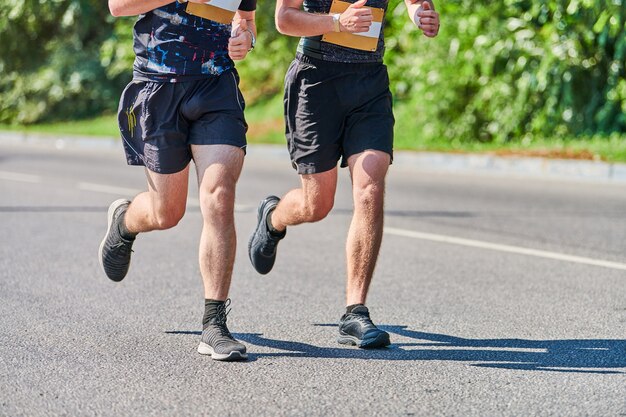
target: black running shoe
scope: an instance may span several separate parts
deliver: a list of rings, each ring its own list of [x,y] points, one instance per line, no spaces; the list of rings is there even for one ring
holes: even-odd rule
[[[258,208],[258,221],[256,229],[250,239],[248,248],[249,250],[249,257],[255,270],[261,274],[266,274],[270,272],[274,265],[276,254],[277,246],[280,240],[284,238],[286,234],[286,230],[278,235],[269,231],[266,220],[269,213],[277,206],[280,199],[275,196],[270,196],[261,202]]]
[[[389,334],[377,328],[370,319],[368,307],[362,306],[358,306],[349,313],[344,314],[340,319],[339,330],[340,335],[337,341],[342,344],[353,345],[362,348],[378,348],[388,346],[390,343]]]
[[[107,231],[99,247],[99,259],[101,267],[109,279],[118,282],[122,280],[128,272],[134,239],[126,239],[121,236],[119,230],[119,223],[120,215],[126,211],[131,201],[120,199],[113,202],[108,209],[108,220]]]
[[[198,347],[198,353],[205,355],[211,355],[212,359],[223,361],[247,360],[246,346],[234,339],[228,329],[226,324],[227,316],[230,311],[225,309],[230,305],[230,298],[226,302],[218,306],[217,314],[212,318],[203,330],[200,343]]]

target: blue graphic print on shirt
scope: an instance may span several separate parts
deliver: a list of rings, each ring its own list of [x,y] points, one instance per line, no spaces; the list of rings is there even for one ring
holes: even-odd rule
[[[184,4],[174,2],[139,16],[134,27],[134,49],[136,56],[134,67],[134,78],[139,80],[175,82],[203,78],[220,74],[234,67],[234,63],[228,55],[228,43],[232,25],[219,23],[186,13]]]

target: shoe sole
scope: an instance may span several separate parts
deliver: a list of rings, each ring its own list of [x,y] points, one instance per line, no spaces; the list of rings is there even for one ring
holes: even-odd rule
[[[360,348],[378,348],[385,347],[390,345],[389,335],[385,333],[381,333],[376,336],[377,337],[365,339],[358,339],[357,337],[346,335],[341,335],[337,340],[340,344],[356,346]]]
[[[213,348],[209,345],[201,341],[197,349],[199,354],[206,355],[210,355],[212,359],[220,361],[237,361],[246,360],[248,357],[247,353],[242,353],[238,351],[233,351],[228,354],[222,354],[215,352]]]
[[[259,228],[261,227],[262,223],[261,221],[263,217],[263,208],[265,207],[265,203],[268,198],[272,197],[279,198],[274,196],[270,196],[263,200],[263,201],[259,206],[257,210],[257,225],[253,234],[250,238],[248,244],[248,250],[249,258],[254,269],[260,274],[265,275],[269,273],[273,269],[273,265],[269,270],[265,271],[259,271],[254,264],[252,257],[252,245],[254,238],[259,232]]]
[[[109,207],[107,215],[107,230],[103,238],[99,247],[99,263],[103,272],[108,276],[104,267],[103,262],[103,251],[105,243],[110,233],[113,220],[113,216],[116,210],[123,204],[127,203],[129,201],[125,199],[118,199],[112,203]],[[118,282],[122,280],[112,280]]]

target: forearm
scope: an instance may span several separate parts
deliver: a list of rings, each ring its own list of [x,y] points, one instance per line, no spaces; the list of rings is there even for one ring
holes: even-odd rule
[[[278,6],[275,17],[276,27],[280,33],[291,36],[316,36],[335,31],[332,15],[317,14],[309,13],[292,7],[282,6]]]
[[[132,16],[142,14],[173,2],[172,0],[109,0],[108,3],[110,11],[113,16]]]
[[[247,25],[247,29],[251,30],[256,39],[257,36],[257,30],[255,22],[255,11],[246,11],[238,10],[232,22],[236,24],[242,20],[246,20]]]

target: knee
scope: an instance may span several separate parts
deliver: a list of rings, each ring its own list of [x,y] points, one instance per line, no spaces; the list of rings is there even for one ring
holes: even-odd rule
[[[154,219],[156,226],[157,230],[163,230],[172,228],[176,226],[180,221],[183,217],[185,213],[185,205],[180,206],[174,206],[164,207],[157,210],[154,214]]]
[[[355,208],[362,208],[370,210],[375,208],[382,207],[384,199],[384,182],[369,181],[365,183],[355,187],[353,191]]]
[[[219,186],[206,191],[207,192],[202,193],[200,204],[205,218],[210,218],[219,221],[233,216],[235,195],[235,187]]]
[[[309,201],[304,203],[302,209],[305,214],[305,216],[309,222],[316,222],[321,220],[325,218],[329,214],[333,207],[334,203],[334,199],[332,198],[326,198]]]

